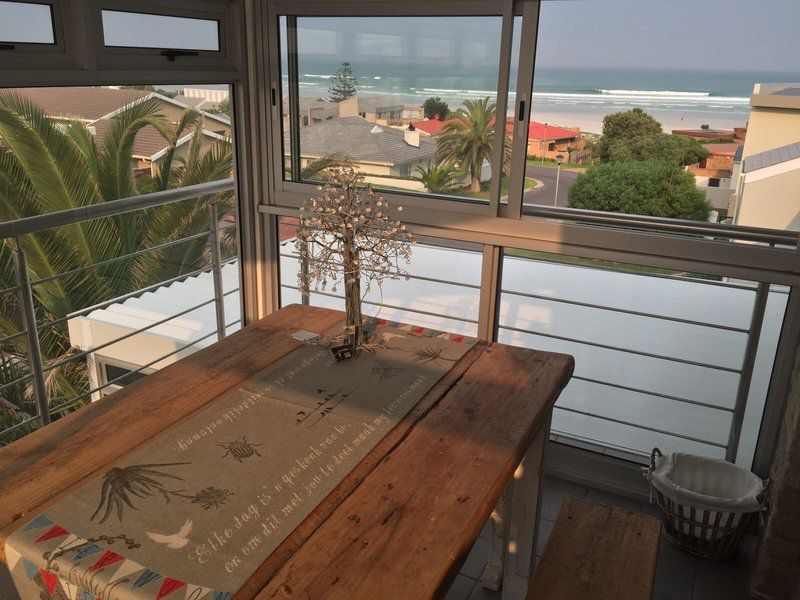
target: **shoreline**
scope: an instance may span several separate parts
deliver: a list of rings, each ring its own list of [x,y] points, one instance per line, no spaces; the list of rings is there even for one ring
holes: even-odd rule
[[[628,110],[635,107],[608,107],[601,110],[589,110],[579,107],[574,108],[558,107],[539,108],[534,104],[531,113],[531,118],[538,122],[551,124],[564,127],[579,127],[583,133],[592,133],[601,134],[603,119],[606,115]],[[703,125],[708,125],[713,129],[731,129],[745,126],[747,122],[747,116],[712,113],[705,113],[689,112],[682,114],[669,110],[645,109],[646,112],[658,120],[666,133],[670,133],[674,129],[698,129]]]

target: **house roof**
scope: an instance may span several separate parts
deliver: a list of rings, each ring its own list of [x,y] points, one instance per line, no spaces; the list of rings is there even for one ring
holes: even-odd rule
[[[535,122],[531,122],[529,129],[529,140],[555,140],[579,137],[580,134],[578,132],[562,128],[552,125]]]
[[[580,134],[574,131],[561,128],[532,121],[529,128],[529,140],[551,139],[555,140],[578,137]],[[412,122],[415,128],[431,135],[435,135],[440,133],[446,123],[455,121],[457,119],[450,119],[443,121],[431,119]],[[508,127],[510,128],[512,119],[509,119],[509,123]]]
[[[436,151],[436,142],[421,136],[419,148],[405,142],[404,131],[374,124],[361,117],[345,117],[330,120],[308,127],[301,128],[300,137],[301,153],[303,157],[316,158],[337,153],[344,154],[358,162],[392,165],[433,158]],[[289,152],[288,138],[285,142],[285,151]]]
[[[426,120],[415,121],[412,123],[415,128],[430,135],[435,135],[439,133],[447,122],[436,119],[424,119]]]
[[[741,145],[736,143],[721,143],[717,144],[703,144],[703,148],[707,150],[711,155],[733,157],[735,156],[736,152]]]
[[[800,142],[796,142],[788,145],[769,150],[749,156],[744,159],[743,172],[747,173],[792,160],[800,158]]]
[[[151,160],[158,160],[169,147],[168,141],[153,127],[148,125],[138,131],[134,141],[132,156],[136,158],[141,158]],[[103,145],[114,119],[101,119],[91,124],[95,129],[95,139],[98,144]],[[190,128],[178,142],[177,146],[181,146],[190,141],[196,128]],[[203,135],[219,140],[224,138],[203,128]]]
[[[151,92],[139,90],[96,87],[44,87],[42,88],[18,88],[14,91],[24,96],[37,105],[49,116],[76,119],[86,121],[94,121],[110,114],[127,105],[150,96]]]

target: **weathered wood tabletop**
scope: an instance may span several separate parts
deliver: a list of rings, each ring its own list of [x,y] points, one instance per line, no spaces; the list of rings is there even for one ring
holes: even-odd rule
[[[523,597],[531,573],[539,499],[539,476],[552,406],[571,376],[574,361],[570,356],[481,342],[470,350],[278,547],[235,595],[235,599],[300,597],[307,598],[373,598],[377,589],[384,598],[443,597],[490,515],[496,522],[494,556],[488,572],[488,585],[503,585],[505,597]],[[0,560],[8,536],[30,517],[42,511],[144,444],[302,345],[289,336],[298,329],[321,332],[340,326],[343,312],[292,304],[270,316],[0,450]]]

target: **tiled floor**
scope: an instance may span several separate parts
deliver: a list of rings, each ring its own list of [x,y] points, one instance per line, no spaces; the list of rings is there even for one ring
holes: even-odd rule
[[[746,600],[750,597],[746,591],[747,575],[746,549],[750,545],[744,542],[738,557],[726,562],[709,561],[681,552],[662,539],[659,554],[655,586],[654,600]],[[641,501],[587,487],[563,480],[547,477],[544,484],[540,530],[536,554],[540,556],[548,535],[552,529],[562,501],[568,496],[574,496],[606,504],[659,515],[656,507]],[[499,599],[501,594],[483,589],[479,582],[485,563],[487,552],[489,529],[485,527],[448,594],[446,600],[480,600]]]

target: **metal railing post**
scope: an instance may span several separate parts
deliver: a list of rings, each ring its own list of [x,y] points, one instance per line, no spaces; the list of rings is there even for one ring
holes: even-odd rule
[[[16,237],[15,239],[15,247],[12,253],[17,284],[19,292],[20,307],[25,327],[27,340],[29,369],[31,373],[37,407],[41,424],[45,426],[51,423],[48,394],[44,377],[42,359],[32,292],[25,253]]]
[[[741,434],[755,363],[770,287],[770,283],[760,282],[757,288],[743,360],[734,408],[726,452],[726,460],[735,464],[738,451]]]
[[[216,314],[217,336],[218,340],[224,339],[226,332],[224,302],[219,237],[219,233],[218,229],[219,223],[218,210],[216,202],[212,200],[209,205],[209,240],[211,253],[215,309]]]

